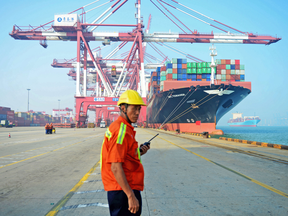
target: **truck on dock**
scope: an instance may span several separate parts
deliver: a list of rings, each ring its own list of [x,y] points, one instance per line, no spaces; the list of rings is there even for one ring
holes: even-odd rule
[[[7,120],[1,120],[1,124],[0,122],[1,127],[6,127],[7,128],[11,127],[11,128],[15,126],[15,124],[13,124]]]

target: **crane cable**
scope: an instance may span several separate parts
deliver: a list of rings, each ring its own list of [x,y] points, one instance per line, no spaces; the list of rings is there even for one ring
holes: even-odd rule
[[[164,124],[163,125],[163,126],[168,123],[170,123],[182,117],[182,116],[195,109],[196,108],[190,107],[188,108],[181,113],[176,116],[168,122]],[[217,96],[218,95],[214,95],[214,96],[210,98],[198,105],[196,104],[198,103],[205,98],[205,97],[196,103],[195,105],[199,106],[198,107],[210,100]],[[229,88],[228,86],[225,90],[229,89]],[[221,85],[218,89],[218,91],[220,87],[221,89]],[[206,97],[209,96],[208,94]]]
[[[160,126],[159,128],[161,128],[163,124],[165,124],[166,121],[180,108],[188,99],[188,98],[194,94],[197,89],[195,87],[195,89],[192,93],[191,95],[190,95],[185,99],[185,97],[186,97],[188,93],[191,93],[191,89],[191,87],[182,99],[175,107],[164,121]],[[183,101],[184,99],[186,100],[184,101]]]
[[[155,119],[160,112],[167,102],[169,98],[169,96],[171,96],[173,92],[173,90],[170,92],[169,92],[164,100],[161,105],[160,108],[154,117],[153,120],[155,120]]]

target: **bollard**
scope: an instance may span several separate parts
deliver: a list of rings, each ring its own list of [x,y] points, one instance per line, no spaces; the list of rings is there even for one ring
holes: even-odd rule
[[[209,138],[209,133],[207,132],[203,132],[202,134],[203,138]]]

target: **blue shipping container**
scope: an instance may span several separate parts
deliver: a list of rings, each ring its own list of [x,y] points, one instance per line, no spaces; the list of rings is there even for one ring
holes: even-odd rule
[[[209,79],[211,78],[211,74],[206,74],[206,78]]]
[[[185,74],[187,73],[187,69],[183,69],[181,70],[182,72],[180,73]]]
[[[196,78],[192,78],[192,81],[197,81]]]
[[[177,64],[182,64],[182,59],[177,59]]]
[[[172,63],[168,63],[166,67],[166,70],[168,68],[172,68]]]
[[[182,64],[177,64],[177,68],[182,68]]]
[[[183,78],[187,79],[187,74],[182,74],[182,79],[185,79]]]
[[[152,79],[153,81],[157,81],[157,77],[155,76],[153,76]]]
[[[202,79],[197,79],[197,81],[202,81]]]
[[[235,65],[231,65],[231,70],[235,70]]]
[[[240,80],[245,80],[245,75],[240,75]]]
[[[196,76],[197,78],[196,74],[192,74],[192,79],[195,79],[196,82]]]
[[[177,76],[177,80],[180,81],[182,81],[182,78],[178,78]]]
[[[207,78],[206,81],[211,81],[211,79],[209,78]]]
[[[156,71],[159,72],[161,71],[161,67],[157,67]]]
[[[182,64],[187,64],[187,59],[182,59]]]
[[[192,79],[192,74],[187,74],[187,79]]]
[[[207,78],[206,74],[202,74],[202,79],[206,79]]]
[[[7,120],[7,115],[3,114],[0,114],[0,120]]]

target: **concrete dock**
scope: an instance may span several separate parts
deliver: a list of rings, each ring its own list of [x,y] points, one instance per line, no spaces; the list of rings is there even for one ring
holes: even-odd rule
[[[151,215],[175,216],[182,215],[242,215],[256,216],[261,215],[288,215],[288,150],[282,150],[232,142],[216,139],[210,139],[184,134],[148,129],[137,128],[136,138],[139,144],[148,140],[157,133],[161,134],[152,141],[150,151],[141,158],[145,171],[145,188],[142,194],[143,207],[142,216]],[[76,129],[56,129],[56,134],[44,135],[44,128],[34,127],[13,128],[0,128],[0,215],[10,216],[69,215],[97,215],[101,216],[109,215],[106,194],[102,186],[99,164],[100,151],[104,135],[105,129],[96,128]],[[7,138],[10,132],[12,138]]]

